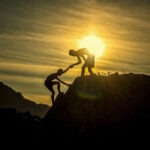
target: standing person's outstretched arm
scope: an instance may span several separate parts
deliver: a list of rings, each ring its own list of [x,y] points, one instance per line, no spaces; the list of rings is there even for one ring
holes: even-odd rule
[[[79,64],[82,63],[81,58],[78,56],[77,55],[78,62],[69,66],[72,67],[70,68],[74,67],[74,66]]]

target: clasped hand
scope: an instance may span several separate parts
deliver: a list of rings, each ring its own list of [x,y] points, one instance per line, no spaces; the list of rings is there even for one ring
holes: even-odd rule
[[[75,65],[70,65],[69,68],[73,68],[74,66]]]

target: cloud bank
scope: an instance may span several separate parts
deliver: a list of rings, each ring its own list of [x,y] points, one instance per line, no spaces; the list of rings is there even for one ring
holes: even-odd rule
[[[126,73],[127,72],[150,74],[150,43],[149,45],[150,37],[150,4],[149,0],[128,0],[124,1],[120,0],[88,0],[84,1],[80,0],[72,1],[74,0],[50,0],[52,1],[44,0],[22,0],[24,1],[16,0],[1,0],[0,11],[0,79],[4,82],[15,88],[19,91],[21,91],[30,98],[36,97],[36,101],[39,103],[46,103],[50,104],[47,99],[49,99],[49,93],[42,84],[47,74],[55,72],[59,68],[65,68],[77,60],[68,56],[68,50],[72,48],[76,49],[79,48],[78,41],[92,32],[93,32],[104,40],[106,44],[106,49],[104,55],[100,58],[96,60],[96,73],[99,71],[109,71]],[[76,76],[80,75],[80,66],[71,70],[61,78],[71,83]]]

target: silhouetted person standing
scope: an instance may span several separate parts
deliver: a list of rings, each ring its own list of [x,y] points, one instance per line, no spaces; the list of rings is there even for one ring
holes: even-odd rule
[[[76,51],[74,50],[69,50],[69,55],[72,56],[77,57],[78,61],[77,63],[71,65],[70,67],[74,67],[74,66],[79,64],[82,63],[81,59],[82,57],[84,61],[85,61],[82,67],[81,76],[84,76],[86,67],[88,68],[88,73],[89,71],[90,75],[94,75],[93,74],[92,68],[94,68],[95,58],[94,54],[91,54],[88,50],[87,48],[82,48]]]
[[[58,76],[60,76],[67,71],[70,67],[67,68],[67,69],[63,71],[62,69],[57,69],[59,70],[55,73],[51,74],[48,76],[47,77],[44,83],[45,85],[49,90],[52,94],[51,97],[53,105],[54,103],[54,98],[55,92],[53,88],[54,85],[57,85],[57,87],[59,94],[61,93],[60,88],[60,83],[61,82],[62,83],[68,86],[69,86],[69,85],[59,79]],[[59,83],[58,81],[60,81],[60,82]],[[55,80],[59,80],[57,81]]]

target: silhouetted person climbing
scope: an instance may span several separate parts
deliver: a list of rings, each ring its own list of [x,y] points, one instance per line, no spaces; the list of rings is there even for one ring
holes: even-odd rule
[[[94,67],[95,58],[95,55],[90,53],[87,48],[82,48],[76,51],[74,50],[69,50],[69,55],[77,57],[78,61],[77,63],[70,65],[70,67],[74,67],[74,66],[79,64],[82,63],[81,59],[82,57],[84,61],[85,61],[82,67],[81,76],[84,76],[86,67],[88,67],[88,73],[89,71],[90,75],[94,75],[93,74],[92,68]]]
[[[61,93],[60,88],[60,83],[61,81],[61,83],[65,84],[65,85],[69,86],[70,85],[62,81],[57,77],[60,76],[67,71],[69,71],[67,70],[71,67],[68,67],[67,69],[63,71],[62,69],[57,69],[59,70],[55,73],[51,74],[48,76],[47,77],[44,84],[45,84],[45,85],[49,90],[52,94],[51,97],[53,105],[54,103],[54,98],[55,92],[53,88],[54,85],[57,85],[57,87],[59,94]],[[54,79],[59,80],[57,81],[54,81],[56,80]],[[60,81],[60,82],[59,82],[58,81]]]

